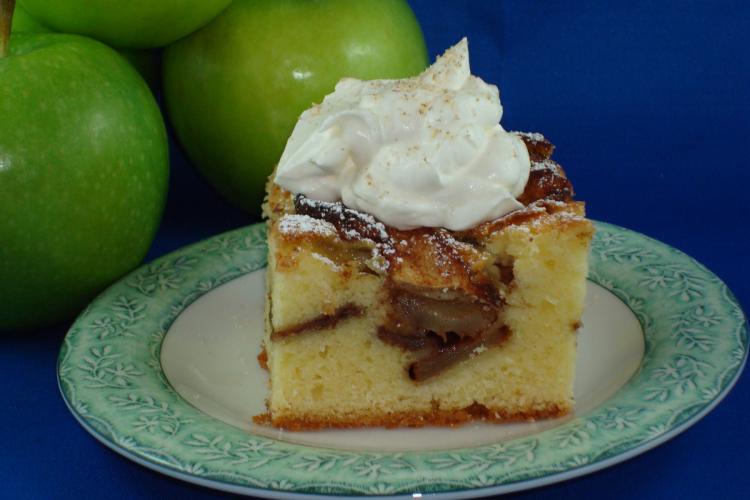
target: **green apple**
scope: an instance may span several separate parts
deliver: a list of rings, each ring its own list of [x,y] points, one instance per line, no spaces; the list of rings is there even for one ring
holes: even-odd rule
[[[402,0],[323,0],[314,2],[303,0],[235,0],[225,11],[205,27],[165,49],[162,67],[163,87],[167,111],[179,139],[192,161],[213,186],[230,201],[257,215],[265,181],[279,157],[300,113],[332,91],[339,78],[350,76],[364,79],[405,77],[419,73],[427,65],[427,54],[421,29],[407,3]]]
[[[145,255],[159,224],[165,201],[168,177],[168,146],[164,123],[151,92],[135,70],[109,47],[79,35],[14,33],[8,48],[0,21],[0,199],[0,331],[27,329],[47,325],[70,318],[106,286],[139,264]],[[0,0],[1,12],[9,0]]]
[[[117,49],[118,52],[134,66],[149,85],[155,93],[158,88],[160,81],[160,54],[158,49],[141,50],[131,49]],[[12,29],[12,33],[45,33],[54,31],[35,19],[19,5],[16,5],[13,16]]]
[[[164,46],[192,32],[212,19],[228,5],[231,0],[19,0],[19,4],[35,19],[57,31],[87,35],[102,41],[114,47],[131,48],[150,48]]]

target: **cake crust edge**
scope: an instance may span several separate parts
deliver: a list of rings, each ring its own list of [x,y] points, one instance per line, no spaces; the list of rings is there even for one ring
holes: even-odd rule
[[[426,426],[455,427],[473,421],[482,421],[491,423],[530,422],[546,419],[558,418],[571,414],[571,405],[552,403],[538,409],[528,409],[512,412],[505,409],[492,410],[483,405],[475,403],[467,407],[460,409],[447,410],[436,408],[426,412],[395,412],[382,415],[354,414],[346,418],[330,418],[317,416],[291,417],[280,416],[274,417],[268,412],[253,417],[253,421],[259,425],[270,425],[290,431],[305,431],[327,429],[340,429],[378,427],[390,428],[407,427],[417,428]]]

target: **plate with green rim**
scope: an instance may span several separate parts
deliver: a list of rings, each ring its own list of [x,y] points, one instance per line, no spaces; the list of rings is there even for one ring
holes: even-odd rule
[[[217,236],[173,252],[139,268],[105,291],[82,312],[66,335],[58,360],[58,380],[64,401],[80,424],[103,444],[137,463],[177,478],[221,490],[272,498],[328,496],[353,497],[375,495],[413,498],[416,493],[448,498],[480,497],[537,487],[586,474],[633,457],[679,434],[708,413],[728,393],[742,372],[748,353],[748,327],[741,308],[724,283],[690,256],[644,235],[598,221],[592,245],[584,326],[580,332],[574,415],[544,422],[499,425],[471,424],[457,429],[341,430],[300,433],[286,432],[253,424],[250,417],[263,410],[266,378],[255,360],[262,336],[263,272],[266,262],[265,228],[261,223]]]

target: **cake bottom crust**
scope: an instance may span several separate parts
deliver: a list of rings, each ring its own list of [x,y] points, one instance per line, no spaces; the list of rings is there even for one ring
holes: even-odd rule
[[[535,409],[514,410],[489,408],[481,404],[475,403],[463,409],[446,410],[438,408],[425,412],[398,412],[376,415],[364,413],[348,415],[344,417],[329,417],[320,415],[298,416],[272,416],[266,413],[253,417],[254,423],[262,425],[271,425],[291,431],[303,431],[330,428],[383,427],[387,428],[406,427],[441,426],[454,427],[471,421],[502,422],[519,422],[562,417],[570,413],[570,406],[552,403]]]

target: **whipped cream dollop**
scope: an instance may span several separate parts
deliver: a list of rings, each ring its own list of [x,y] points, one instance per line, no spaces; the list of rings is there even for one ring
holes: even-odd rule
[[[275,182],[285,189],[322,201],[342,201],[347,207],[370,213],[385,224],[401,229],[421,227],[444,227],[450,230],[464,230],[523,207],[516,199],[523,191],[529,176],[530,162],[526,146],[519,137],[504,130],[499,123],[502,113],[498,87],[487,84],[470,72],[467,40],[463,38],[421,74],[409,79],[363,81],[350,78],[342,79],[323,101],[302,114],[287,144],[277,168]]]

